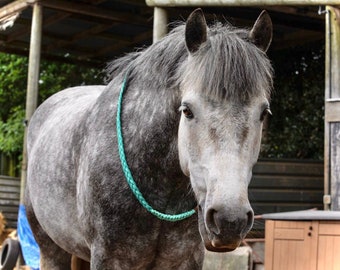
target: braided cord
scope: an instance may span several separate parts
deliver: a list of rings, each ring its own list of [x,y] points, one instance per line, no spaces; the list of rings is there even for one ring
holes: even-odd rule
[[[130,187],[133,193],[137,199],[145,209],[158,218],[162,220],[171,221],[173,222],[185,219],[191,216],[195,213],[195,209],[179,214],[171,215],[162,213],[152,208],[149,204],[145,199],[137,186],[134,180],[131,172],[127,163],[124,147],[124,141],[122,133],[121,116],[123,95],[126,88],[127,80],[130,69],[126,73],[121,87],[117,106],[116,127],[117,131],[118,149],[121,163],[124,174],[128,184]]]

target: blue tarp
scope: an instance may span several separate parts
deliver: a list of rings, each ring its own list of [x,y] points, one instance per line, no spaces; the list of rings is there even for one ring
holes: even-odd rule
[[[38,245],[35,240],[29,224],[27,219],[25,207],[24,205],[20,205],[19,207],[18,222],[18,229],[17,227],[18,237],[22,252],[26,265],[27,265],[33,270],[39,270],[40,252],[39,246]]]

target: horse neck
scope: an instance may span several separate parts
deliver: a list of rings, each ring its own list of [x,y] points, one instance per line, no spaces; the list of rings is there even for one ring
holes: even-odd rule
[[[124,98],[122,117],[125,147],[126,154],[132,156],[130,166],[137,162],[135,168],[147,167],[164,171],[170,173],[169,169],[173,169],[178,170],[177,132],[179,120],[179,116],[177,109],[179,102],[177,99],[177,90],[154,86],[145,89],[139,81],[143,78],[140,77],[132,80],[125,93]]]
[[[170,88],[165,85],[161,85],[155,81],[166,81],[166,78],[151,78],[145,72],[136,74],[130,81],[125,91],[122,114],[122,120],[125,151],[128,163],[134,177],[141,191],[149,202],[157,208],[164,208],[164,204],[171,211],[176,211],[191,208],[194,200],[188,193],[189,181],[183,174],[179,166],[177,140],[178,127],[180,116],[178,109],[180,102],[179,91],[178,87],[174,87]],[[150,84],[150,79],[154,81]],[[149,84],[144,81],[149,80]]]

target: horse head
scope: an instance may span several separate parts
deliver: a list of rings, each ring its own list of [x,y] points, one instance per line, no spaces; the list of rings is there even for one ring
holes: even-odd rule
[[[252,227],[254,215],[248,199],[248,186],[251,179],[253,166],[256,162],[259,154],[263,121],[264,117],[270,112],[269,105],[269,95],[272,84],[270,63],[265,54],[271,41],[272,33],[271,19],[267,13],[263,11],[250,31],[245,32],[231,28],[224,30],[227,26],[219,26],[215,29],[208,28],[203,14],[199,8],[191,14],[186,23],[185,40],[189,55],[187,60],[183,67],[181,87],[181,116],[178,135],[179,158],[182,170],[189,178],[198,203],[199,229],[206,248],[213,251],[221,252],[234,250]]]

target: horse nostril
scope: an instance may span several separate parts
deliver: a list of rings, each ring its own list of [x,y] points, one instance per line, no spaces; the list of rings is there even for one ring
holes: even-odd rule
[[[255,213],[251,210],[247,212],[247,224],[244,230],[246,234],[249,230],[250,230],[253,225],[254,214]]]
[[[217,216],[217,211],[215,209],[211,208],[207,210],[206,217],[206,223],[208,230],[216,235],[220,234],[220,229],[217,223],[217,219],[216,214]]]

